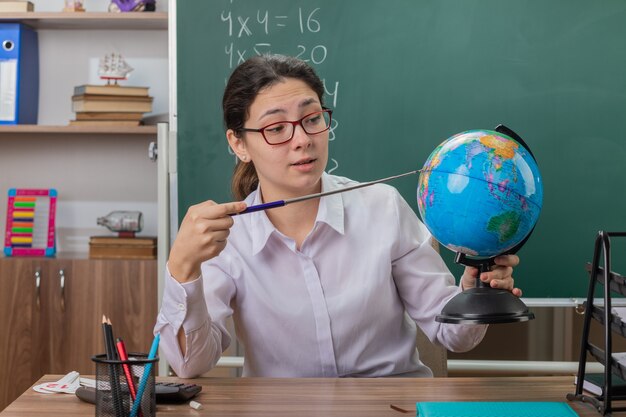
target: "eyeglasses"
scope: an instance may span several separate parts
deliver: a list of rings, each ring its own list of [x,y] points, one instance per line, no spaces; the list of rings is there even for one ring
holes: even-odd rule
[[[257,132],[261,133],[266,142],[270,145],[279,145],[290,141],[293,137],[296,126],[300,125],[306,134],[312,135],[322,133],[330,128],[332,117],[332,110],[326,109],[311,113],[296,121],[286,121],[276,122],[259,129],[243,128],[240,130],[250,132]]]

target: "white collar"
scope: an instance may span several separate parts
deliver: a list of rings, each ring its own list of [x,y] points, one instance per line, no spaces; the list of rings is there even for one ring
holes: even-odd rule
[[[320,203],[315,223],[326,223],[340,234],[344,235],[344,204],[343,197],[341,193],[331,195],[320,198]],[[250,228],[250,234],[252,241],[252,251],[254,256],[260,252],[266,245],[271,234],[277,231],[275,227],[271,222],[264,211],[259,211],[244,215],[249,217],[247,224]],[[321,179],[322,183],[322,192],[330,191],[338,189],[339,187],[333,176],[323,172]],[[262,204],[261,198],[260,187],[258,187],[246,200],[249,206],[254,205]]]

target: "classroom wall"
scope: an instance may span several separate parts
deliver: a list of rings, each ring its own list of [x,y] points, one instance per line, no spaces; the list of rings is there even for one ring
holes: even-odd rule
[[[57,218],[57,243],[59,251],[86,252],[89,235],[108,234],[108,230],[96,224],[96,219],[114,210],[141,210],[145,215],[144,235],[157,235],[157,164],[148,159],[148,144],[157,138],[132,136],[18,135],[0,134],[0,165],[3,174],[0,178],[0,234],[4,236],[7,190],[12,187],[25,188],[57,188],[59,192]],[[40,70],[39,125],[66,125],[74,116],[70,105],[74,86],[89,83],[101,83],[97,76],[97,67],[100,56],[112,52],[121,53],[134,70],[124,84],[148,86],[154,99],[153,112],[146,115],[154,120],[167,120],[169,95],[168,76],[168,31],[98,30],[39,30]],[[63,10],[64,0],[31,0],[38,12],[51,12]],[[85,0],[86,11],[106,11],[109,2],[102,0]],[[167,11],[167,1],[157,0],[157,11]]]

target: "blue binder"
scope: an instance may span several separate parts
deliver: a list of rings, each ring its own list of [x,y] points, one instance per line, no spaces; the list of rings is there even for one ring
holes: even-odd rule
[[[19,23],[0,23],[0,124],[36,124],[38,115],[39,81],[39,58],[37,33],[26,25]]]

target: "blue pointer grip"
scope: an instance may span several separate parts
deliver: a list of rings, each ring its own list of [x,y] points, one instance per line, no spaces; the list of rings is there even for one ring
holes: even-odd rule
[[[277,201],[271,202],[248,207],[244,210],[238,213],[232,214],[235,215],[239,215],[254,212],[259,211],[285,206],[286,204],[284,200],[279,200]]]

